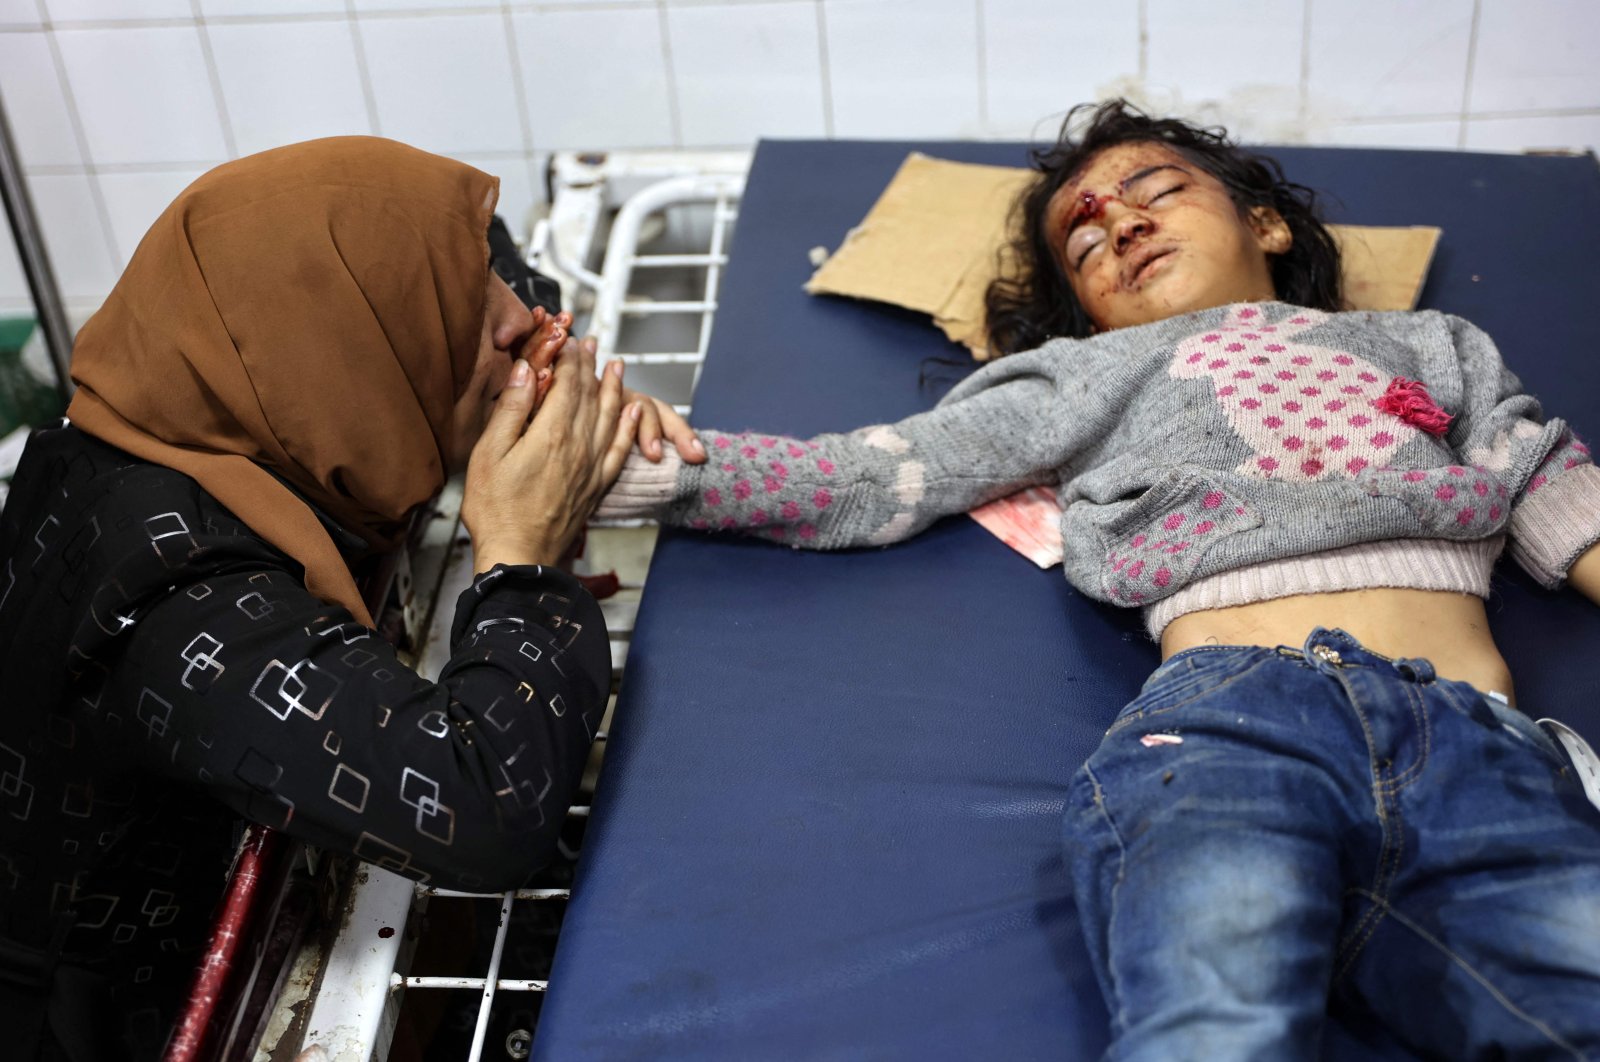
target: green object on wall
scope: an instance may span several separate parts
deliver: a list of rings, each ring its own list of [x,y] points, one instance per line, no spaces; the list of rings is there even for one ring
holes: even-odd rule
[[[41,376],[39,366],[49,367],[42,334],[32,317],[0,318],[0,438],[21,426],[38,426],[59,418],[64,411],[61,399],[47,376]]]

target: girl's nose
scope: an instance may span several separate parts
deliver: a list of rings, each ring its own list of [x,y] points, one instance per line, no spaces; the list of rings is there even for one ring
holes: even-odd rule
[[[1156,229],[1154,221],[1138,209],[1125,209],[1121,217],[1117,218],[1112,225],[1116,250],[1119,254],[1127,250],[1133,242],[1151,235]]]

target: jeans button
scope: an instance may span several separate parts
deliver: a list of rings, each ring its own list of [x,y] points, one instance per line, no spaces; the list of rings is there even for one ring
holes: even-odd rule
[[[1338,666],[1343,662],[1340,654],[1335,650],[1327,646],[1319,644],[1313,647],[1311,653],[1320,661],[1331,666]]]

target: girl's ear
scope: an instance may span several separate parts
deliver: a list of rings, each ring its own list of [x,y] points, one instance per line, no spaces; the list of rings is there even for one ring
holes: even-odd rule
[[[1248,222],[1257,239],[1258,245],[1266,254],[1279,255],[1286,253],[1291,249],[1293,241],[1292,231],[1280,213],[1273,208],[1265,206],[1258,206],[1251,209],[1248,218]]]

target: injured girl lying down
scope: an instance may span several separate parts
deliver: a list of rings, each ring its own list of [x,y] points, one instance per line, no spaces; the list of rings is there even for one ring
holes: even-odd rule
[[[1567,583],[1600,602],[1600,474],[1580,438],[1524,391],[1488,336],[1465,320],[1436,312],[1345,312],[1336,246],[1317,217],[1313,195],[1220,134],[1113,102],[1074,111],[1020,203],[1019,279],[997,281],[988,296],[990,346],[1006,355],[965,379],[933,410],[893,423],[807,439],[700,429],[708,461],[632,456],[599,514],[747,535],[810,550],[884,546],[1016,490],[1045,484],[1058,493],[1068,581],[1095,600],[1141,609],[1163,661],[1069,785],[1064,840],[1084,933],[1113,1019],[1112,1059],[1316,1058],[1324,1022],[1379,1026],[1419,1053],[1449,1057],[1594,1057],[1600,1053],[1600,823],[1560,743],[1515,706],[1514,680],[1490,633],[1484,605],[1492,568],[1503,551],[1548,588]]]

